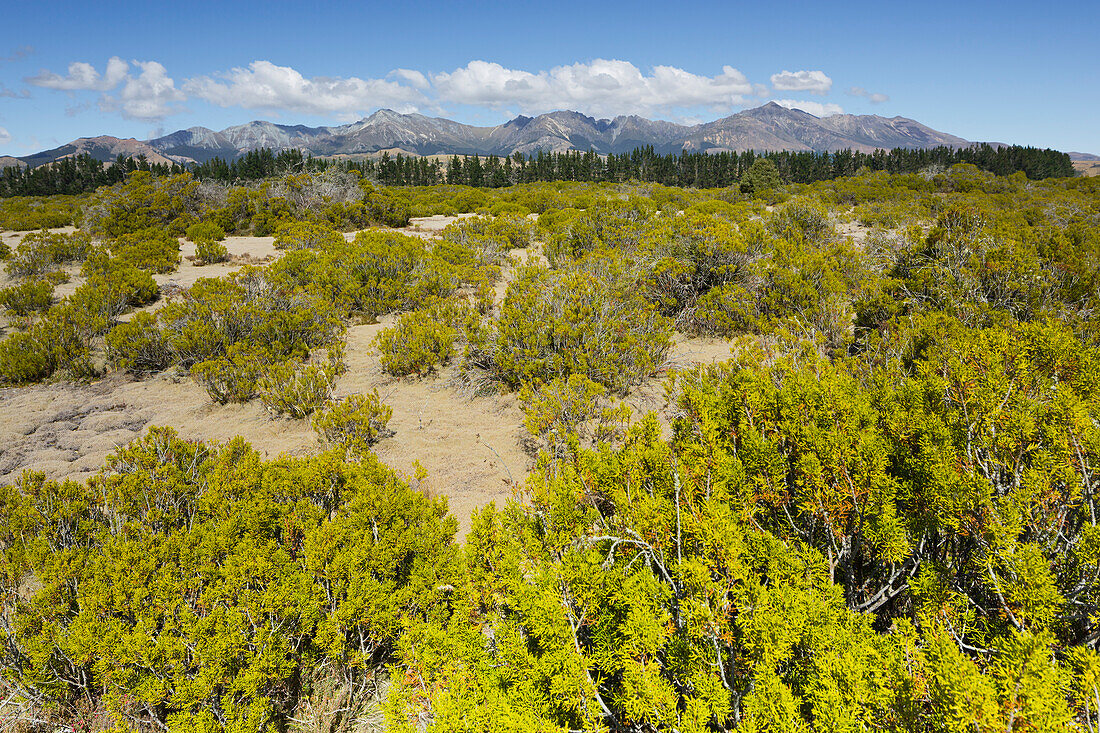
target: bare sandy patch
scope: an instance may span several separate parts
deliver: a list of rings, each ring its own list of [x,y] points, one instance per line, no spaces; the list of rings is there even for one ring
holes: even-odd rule
[[[307,420],[273,419],[257,400],[241,405],[216,405],[202,387],[185,375],[169,372],[145,380],[118,373],[88,384],[59,383],[0,389],[0,484],[12,483],[26,469],[43,471],[49,478],[83,480],[99,470],[110,453],[146,432],[151,425],[171,426],[187,439],[224,442],[240,435],[268,459],[283,455],[310,455],[323,449]],[[472,511],[493,501],[502,504],[525,479],[534,462],[527,449],[522,410],[513,394],[476,395],[460,387],[455,365],[424,379],[397,379],[384,373],[371,341],[395,318],[389,315],[378,323],[349,326],[346,351],[347,371],[336,384],[336,396],[375,391],[393,410],[389,434],[374,447],[379,459],[402,474],[413,478],[418,462],[429,474],[419,487],[431,494],[446,496],[463,536],[469,529]],[[665,404],[663,378],[667,371],[730,358],[728,341],[676,335],[661,374],[634,390],[628,397],[636,418],[655,409],[666,426],[671,418]],[[215,265],[197,266],[187,258],[195,253],[193,243],[181,241],[182,264],[178,272],[156,277],[163,289],[188,287],[200,278],[224,275],[249,262],[269,262],[281,255],[270,237],[230,237],[225,241],[233,260]],[[457,217],[433,217],[413,221],[421,236],[434,236]],[[511,251],[513,263],[544,261],[538,245]],[[515,270],[509,264],[496,291],[500,299]],[[67,283],[58,293],[74,291],[78,283]]]

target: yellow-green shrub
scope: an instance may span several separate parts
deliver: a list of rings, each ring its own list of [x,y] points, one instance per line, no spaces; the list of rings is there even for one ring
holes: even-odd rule
[[[82,261],[89,254],[92,244],[89,236],[81,232],[70,234],[51,232],[44,230],[25,235],[4,265],[8,276],[22,278],[37,277],[59,265]]]
[[[220,241],[224,239],[226,235],[222,227],[213,221],[200,221],[186,228],[186,235],[189,240],[196,243],[202,240]]]
[[[380,353],[382,366],[384,370],[396,376],[423,375],[446,363],[451,354],[459,333],[458,326],[467,309],[451,300],[403,314],[398,317],[394,326],[381,330],[373,343]]]
[[[145,373],[162,371],[172,365],[174,357],[154,314],[141,312],[134,315],[129,321],[119,324],[107,334],[106,341],[107,363],[115,368],[136,373]]]
[[[205,387],[212,400],[219,404],[234,402],[246,402],[257,395],[259,381],[267,372],[271,364],[271,355],[261,346],[254,345],[250,342],[239,342],[229,346],[226,355],[200,362],[191,367],[190,374]]]
[[[517,390],[525,382],[566,378],[575,372],[619,392],[656,372],[670,343],[671,322],[659,314],[630,281],[620,277],[612,270],[600,274],[579,269],[554,272],[541,267],[523,267],[509,286],[498,318],[469,325],[467,363],[487,370],[492,377]]]
[[[229,253],[226,245],[218,241],[207,239],[196,240],[196,260],[198,264],[212,264],[225,261],[229,259]]]
[[[388,423],[392,416],[392,408],[381,402],[377,390],[373,390],[370,394],[352,394],[342,399],[333,401],[314,414],[311,424],[322,439],[330,443],[360,453],[364,452],[386,434]]]
[[[293,728],[310,681],[325,675],[348,694],[339,705],[356,710],[376,673],[393,662],[402,631],[414,622],[447,617],[453,588],[461,585],[461,555],[452,541],[457,527],[445,504],[414,491],[368,452],[349,461],[339,450],[312,457],[265,460],[239,437],[223,445],[186,441],[167,428],[151,428],[147,435],[112,454],[102,472],[87,484],[48,482],[42,473],[27,473],[13,486],[0,488],[3,618],[9,620],[0,670],[41,703],[42,714],[80,726],[83,720],[104,728],[188,731],[275,731]],[[80,709],[103,711],[99,720],[79,716]]]
[[[0,289],[0,306],[11,314],[17,316],[24,316],[36,311],[46,310],[52,302],[54,286],[50,282],[43,280],[38,281],[29,281],[16,285]]]
[[[624,404],[615,407],[609,400],[607,387],[591,380],[581,374],[572,374],[566,379],[556,378],[545,384],[525,384],[518,395],[525,412],[525,424],[530,434],[556,457],[563,456],[572,436],[606,442],[620,435],[630,416],[630,407]]]
[[[274,246],[278,249],[323,249],[333,246],[339,246],[346,243],[344,236],[336,230],[324,225],[307,222],[297,222],[280,225],[275,232]]]
[[[331,399],[337,377],[346,370],[341,357],[330,357],[327,361],[317,364],[300,364],[290,361],[273,364],[257,379],[256,387],[260,400],[273,415],[301,418],[310,415]]]
[[[175,235],[164,229],[147,229],[139,232],[120,235],[110,246],[111,254],[140,269],[162,274],[174,271],[178,267],[180,260],[179,241]]]

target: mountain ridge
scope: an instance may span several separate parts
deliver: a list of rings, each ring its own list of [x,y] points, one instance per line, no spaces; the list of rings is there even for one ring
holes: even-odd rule
[[[630,115],[599,119],[575,111],[559,110],[530,117],[521,115],[495,126],[473,126],[448,119],[381,109],[358,121],[336,126],[283,125],[260,119],[216,131],[199,125],[143,141],[105,136],[78,139],[53,149],[18,158],[23,164],[40,165],[84,152],[107,162],[121,154],[144,154],[152,162],[202,163],[215,157],[231,160],[263,147],[277,151],[295,148],[319,157],[361,155],[397,150],[418,155],[509,155],[515,152],[531,154],[541,151],[592,150],[601,154],[629,152],[637,147],[652,146],[657,153],[744,151],[830,151],[851,149],[863,152],[895,148],[964,147],[973,142],[929,127],[911,118],[844,114],[824,117],[770,103],[709,122],[688,125]]]

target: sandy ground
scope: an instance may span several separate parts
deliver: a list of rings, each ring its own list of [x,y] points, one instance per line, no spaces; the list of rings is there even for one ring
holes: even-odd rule
[[[186,377],[169,372],[143,380],[117,373],[88,384],[63,382],[0,390],[0,485],[15,481],[24,469],[43,471],[49,478],[85,479],[99,469],[110,452],[136,438],[153,425],[172,426],[185,438],[224,442],[240,434],[265,456],[310,454],[323,449],[307,420],[272,419],[257,400],[245,405],[216,405],[202,387]],[[475,395],[457,386],[452,367],[428,378],[399,380],[384,374],[371,340],[393,320],[385,317],[377,324],[350,326],[347,335],[347,373],[337,382],[337,396],[377,389],[383,401],[392,407],[391,434],[374,446],[379,459],[410,478],[418,461],[429,474],[419,486],[429,494],[445,496],[464,536],[473,510],[492,501],[502,504],[523,481],[534,460],[526,448],[522,413],[513,394]],[[156,277],[164,290],[187,287],[200,278],[223,275],[247,263],[265,263],[279,256],[270,237],[232,237],[226,240],[231,262],[197,267],[189,258],[195,247],[186,241],[182,245],[183,260],[178,272]],[[667,359],[666,370],[725,360],[730,357],[729,344],[721,340],[677,337]],[[628,396],[636,418],[651,410],[665,410],[662,374]],[[420,236],[436,236],[455,217],[430,217],[413,221],[407,232]],[[542,258],[537,249],[512,251],[515,262]],[[77,278],[57,288],[59,297],[72,292],[80,283]],[[14,247],[20,236],[2,232],[3,239]],[[503,297],[505,283],[500,284],[496,295]],[[505,267],[506,280],[513,269]]]

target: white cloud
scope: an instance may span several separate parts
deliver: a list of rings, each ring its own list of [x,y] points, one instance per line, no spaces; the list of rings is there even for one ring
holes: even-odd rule
[[[113,89],[127,76],[128,64],[117,56],[108,60],[105,71],[102,75],[91,64],[84,62],[73,62],[68,67],[68,73],[65,77],[44,69],[37,74],[25,79],[26,83],[45,88],[68,91],[84,90],[107,91]]]
[[[703,106],[725,111],[741,103],[745,96],[754,92],[753,86],[741,72],[729,66],[724,66],[721,74],[714,76],[699,75],[671,66],[656,66],[650,75],[644,75],[633,63],[617,60],[597,59],[591,62],[554,67],[547,71],[531,72],[507,68],[497,63],[475,60],[452,72],[432,75],[432,82],[440,102],[485,106],[496,109],[515,105],[528,115],[559,109],[571,109],[593,114],[633,114],[648,115],[672,110]]]
[[[240,107],[252,109],[285,110],[317,115],[358,113],[378,107],[393,107],[399,111],[414,111],[425,102],[424,95],[417,89],[391,80],[329,77],[306,78],[294,68],[279,66],[267,61],[258,60],[251,63],[248,68],[235,68],[216,77],[203,76],[188,79],[182,87],[189,94],[221,107]],[[414,71],[398,77],[418,83]]]
[[[871,93],[862,87],[854,86],[849,88],[847,94],[851,96],[867,98],[872,104],[877,104],[889,101],[890,97],[888,95],[880,93]]]
[[[785,70],[770,77],[771,82],[775,89],[785,91],[803,91],[815,94],[825,94],[829,92],[833,82],[824,72],[817,70],[812,71],[804,70],[793,72]]]
[[[687,120],[726,114],[770,96],[769,87],[752,81],[728,64],[716,75],[697,74],[674,66],[660,65],[644,71],[626,60],[600,59],[530,71],[476,59],[450,72],[427,74],[416,69],[397,68],[380,78],[305,76],[296,69],[261,60],[225,71],[186,79],[178,86],[161,63],[154,61],[127,61],[115,56],[101,70],[84,61],[70,63],[64,75],[45,70],[25,80],[31,85],[68,92],[99,92],[98,108],[119,113],[124,117],[156,123],[183,110],[181,105],[191,97],[217,106],[325,116],[349,122],[383,106],[406,112],[426,110],[445,114],[442,105],[479,106],[492,115],[537,114],[563,108],[600,116],[627,114]],[[833,80],[818,70],[783,71],[769,77],[774,89],[824,95],[831,89]],[[844,111],[838,104],[777,99],[781,105],[824,117]],[[847,93],[877,103],[889,100],[887,96],[852,86]],[[91,105],[87,100],[69,106],[72,115]],[[16,96],[14,92],[0,86],[0,97]]]
[[[421,71],[399,68],[390,72],[386,77],[402,80],[417,89],[423,90],[429,88],[430,84],[425,75]]]
[[[4,128],[0,126],[0,145],[8,144],[13,140],[12,135]]]
[[[773,100],[779,105],[788,109],[797,109],[808,113],[817,117],[825,117],[844,113],[843,108],[839,105],[832,103],[824,103],[813,101],[806,101],[781,99],[779,100]]]
[[[135,66],[141,68],[141,73],[136,77],[128,75],[117,99],[106,97],[101,101],[101,107],[112,108],[119,105],[124,117],[142,120],[158,120],[181,111],[172,103],[183,102],[186,98],[185,94],[175,87],[174,80],[168,76],[164,66],[154,61],[134,61]]]
[[[180,111],[174,104],[185,100],[185,95],[177,88],[163,65],[155,61],[132,61],[133,66],[117,56],[109,59],[102,74],[93,66],[85,62],[73,62],[68,67],[68,73],[64,76],[46,70],[26,79],[27,83],[44,88],[65,91],[102,91],[98,105],[104,111],[120,111],[125,118],[145,120],[157,120]],[[87,107],[87,103],[69,107],[76,112]],[[131,73],[131,68],[141,71],[136,76]]]

